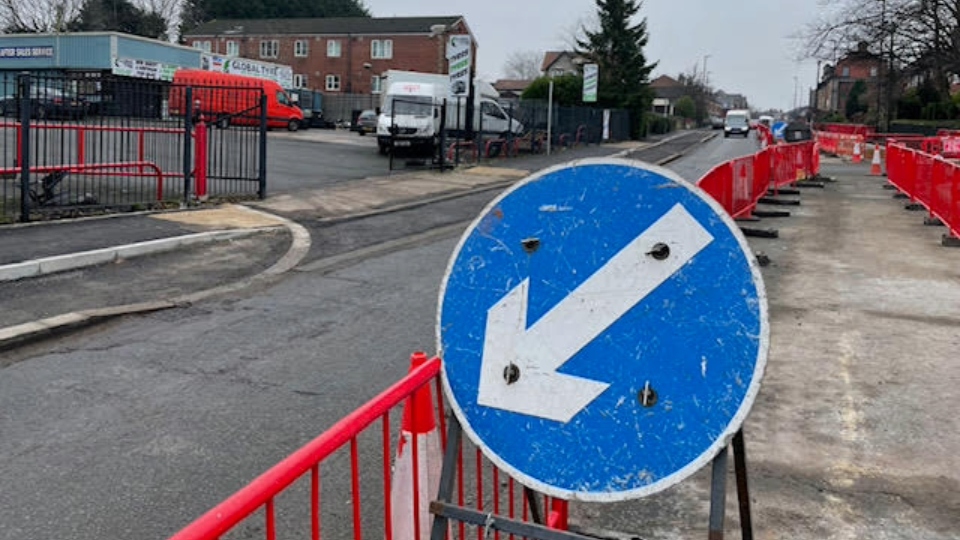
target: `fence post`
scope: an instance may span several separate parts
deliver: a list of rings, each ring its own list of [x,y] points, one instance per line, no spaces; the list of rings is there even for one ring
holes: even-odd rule
[[[515,138],[513,130],[514,126],[514,105],[512,101],[509,103],[507,139],[506,143],[507,157],[509,157],[509,149],[513,147],[514,139]]]
[[[20,221],[25,222],[30,222],[30,201],[29,197],[30,187],[30,119],[31,114],[30,93],[30,86],[31,82],[29,73],[21,73],[18,78],[20,128],[19,132],[20,138],[18,162],[21,174],[21,210]]]
[[[440,173],[442,174],[446,166],[445,160],[446,152],[446,137],[447,125],[446,121],[447,107],[447,100],[445,97],[442,101],[440,116],[440,121],[439,146],[438,150],[439,152],[439,161]]]
[[[184,176],[183,193],[183,204],[189,203],[190,185],[190,178],[193,172],[192,163],[192,145],[193,117],[194,113],[193,106],[193,88],[188,86],[185,90],[185,94],[184,133],[183,160],[183,172]]]
[[[196,164],[195,169],[195,174],[196,178],[195,185],[196,196],[199,201],[206,201],[208,197],[207,190],[207,167],[208,145],[208,126],[202,119],[196,126],[195,141],[196,148],[195,157]]]
[[[260,115],[259,138],[259,161],[258,180],[259,184],[258,191],[258,197],[262,200],[267,197],[267,98],[266,94],[261,91],[260,98]]]

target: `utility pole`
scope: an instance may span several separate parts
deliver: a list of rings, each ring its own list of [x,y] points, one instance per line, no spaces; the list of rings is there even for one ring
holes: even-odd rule
[[[795,74],[793,77],[794,83],[794,87],[793,106],[794,112],[798,107],[798,78]]]

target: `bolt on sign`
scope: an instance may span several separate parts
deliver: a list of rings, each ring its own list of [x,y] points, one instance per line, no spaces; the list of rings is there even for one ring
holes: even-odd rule
[[[446,50],[446,55],[449,65],[449,74],[450,90],[449,95],[452,97],[465,97],[469,92],[472,57],[471,52],[472,38],[468,35],[453,35],[449,37]]]

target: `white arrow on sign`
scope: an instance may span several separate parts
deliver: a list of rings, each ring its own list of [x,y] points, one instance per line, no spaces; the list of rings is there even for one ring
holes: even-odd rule
[[[478,394],[479,405],[566,423],[607,389],[609,384],[556,372],[561,366],[684,266],[698,253],[713,241],[713,237],[681,204],[677,204],[606,263],[584,282],[527,329],[529,278],[524,280],[488,310]],[[651,253],[659,243],[669,247],[669,254],[660,261]],[[516,368],[511,375],[511,363]]]

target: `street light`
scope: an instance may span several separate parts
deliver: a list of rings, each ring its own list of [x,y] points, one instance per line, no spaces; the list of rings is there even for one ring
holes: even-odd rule
[[[702,82],[704,87],[706,87],[708,82],[707,75],[707,60],[711,57],[710,53],[703,56],[703,63]]]

